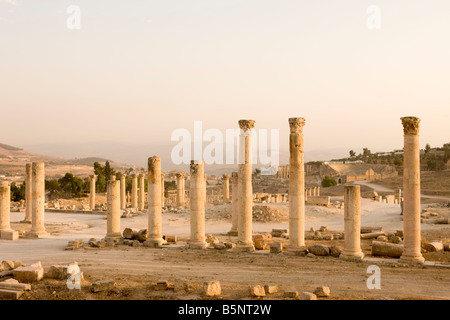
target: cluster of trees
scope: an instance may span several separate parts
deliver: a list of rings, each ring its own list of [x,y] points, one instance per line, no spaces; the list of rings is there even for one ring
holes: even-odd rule
[[[322,187],[328,187],[335,186],[337,185],[337,181],[332,178],[328,177],[330,176],[325,176],[322,181],[321,183]]]
[[[86,193],[89,187],[89,179],[87,178],[83,180],[75,176],[71,173],[66,173],[61,179],[45,180],[45,188],[49,193],[50,198],[61,198],[82,197],[86,197],[87,195]]]
[[[10,187],[11,187],[10,196],[11,201],[13,201],[17,202],[25,199],[25,182],[18,186],[13,182]]]
[[[433,150],[429,144],[426,145],[423,155],[421,155],[421,163],[426,165],[426,169],[433,171],[443,170],[450,159],[450,143],[444,144],[442,148],[437,148]],[[437,152],[432,152],[435,150]]]

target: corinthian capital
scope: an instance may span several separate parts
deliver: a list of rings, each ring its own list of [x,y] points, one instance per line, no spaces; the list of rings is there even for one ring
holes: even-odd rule
[[[403,127],[404,135],[417,135],[419,132],[420,119],[416,117],[403,117],[401,119]]]

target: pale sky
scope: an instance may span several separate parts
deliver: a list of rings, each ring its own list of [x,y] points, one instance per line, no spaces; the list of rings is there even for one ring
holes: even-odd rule
[[[254,119],[258,129],[280,129],[281,148],[288,148],[288,117],[305,117],[305,149],[357,148],[368,147],[372,150],[389,150],[402,147],[403,137],[400,117],[413,115],[422,118],[421,145],[440,146],[450,140],[450,1],[446,0],[341,0],[302,1],[298,0],[166,0],[150,1],[74,0],[68,1],[0,0],[0,142],[18,146],[45,143],[81,143],[106,140],[128,143],[170,143],[171,132],[179,128],[193,129],[194,120],[203,120],[203,129],[216,128],[221,130],[237,128],[238,119]],[[69,30],[66,25],[68,5],[78,5],[81,10],[81,30]],[[370,15],[366,11],[371,4],[381,8],[381,30],[371,30],[365,25]]]

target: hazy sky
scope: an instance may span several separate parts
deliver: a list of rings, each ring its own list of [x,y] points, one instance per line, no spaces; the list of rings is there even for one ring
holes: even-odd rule
[[[306,117],[305,149],[345,148],[354,149],[368,147],[372,150],[388,150],[402,147],[403,140],[400,116],[413,115],[422,118],[421,145],[439,146],[450,141],[450,2],[446,0],[340,0],[305,1],[295,0],[166,0],[150,1],[74,0],[68,1],[0,0],[0,142],[18,146],[45,143],[67,143],[109,140],[124,143],[169,143],[172,131],[181,127],[192,130],[194,120],[203,120],[203,128],[237,128],[238,119],[256,119],[256,128],[280,129],[281,149],[288,147],[288,117]],[[69,30],[66,25],[68,5],[78,5],[81,10],[81,30]],[[370,30],[365,23],[371,15],[366,12],[370,4],[381,8],[381,30]]]

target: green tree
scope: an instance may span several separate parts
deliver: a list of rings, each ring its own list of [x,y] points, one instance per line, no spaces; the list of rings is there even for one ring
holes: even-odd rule
[[[349,153],[350,157],[352,158],[356,156],[356,152],[354,150],[350,150]]]
[[[431,150],[431,146],[427,143],[425,147],[425,154],[428,154]]]
[[[337,184],[336,180],[333,179],[328,176],[325,176],[322,181],[322,187],[327,187],[336,186]]]
[[[15,182],[11,183],[10,188],[10,200],[13,201],[17,202],[25,199],[25,180],[18,188]]]
[[[402,166],[403,164],[403,163],[402,159],[398,158],[395,158],[393,163],[394,163],[395,166]]]

